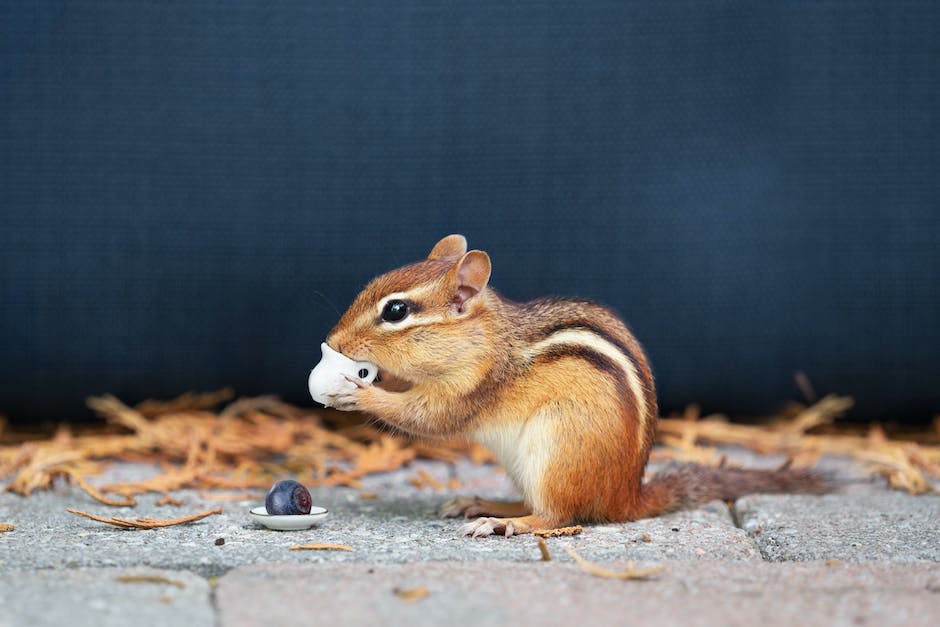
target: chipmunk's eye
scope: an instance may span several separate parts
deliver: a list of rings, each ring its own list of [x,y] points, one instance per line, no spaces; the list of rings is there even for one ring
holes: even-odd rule
[[[387,302],[382,312],[381,317],[383,321],[392,322],[397,322],[402,320],[409,314],[409,308],[407,303],[401,300],[392,300]]]

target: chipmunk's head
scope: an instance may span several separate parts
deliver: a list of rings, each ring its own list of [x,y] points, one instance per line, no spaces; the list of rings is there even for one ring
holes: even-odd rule
[[[462,235],[449,235],[438,242],[425,260],[389,272],[372,280],[357,297],[327,337],[327,345],[356,361],[369,361],[379,366],[380,372],[412,383],[444,376],[487,348],[484,335],[473,321],[478,321],[485,308],[486,289],[491,270],[489,255],[479,250],[467,251],[467,241]]]

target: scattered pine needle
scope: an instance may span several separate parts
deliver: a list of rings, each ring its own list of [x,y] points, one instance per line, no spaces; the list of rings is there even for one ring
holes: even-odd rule
[[[794,379],[797,386],[807,403],[815,403],[818,399],[818,397],[807,374],[803,371],[797,371],[794,375]]]
[[[940,420],[934,425],[935,433],[925,438],[934,444],[888,438],[879,425],[873,425],[867,435],[818,431],[831,427],[836,420],[852,407],[852,398],[828,395],[809,406],[794,405],[794,409],[771,425],[752,425],[731,423],[725,416],[717,415],[699,419],[696,410],[692,416],[663,418],[658,421],[658,440],[667,447],[655,450],[652,459],[690,461],[707,465],[720,466],[722,457],[717,450],[706,445],[738,445],[760,454],[785,454],[792,458],[794,467],[814,466],[821,455],[847,456],[865,464],[870,474],[884,476],[891,488],[917,494],[937,492],[931,480],[940,480],[940,444],[936,443],[940,428]]]
[[[545,540],[542,536],[536,536],[537,542],[538,547],[541,555],[541,561],[551,561],[551,556],[548,550]]]
[[[89,484],[81,474],[74,470],[67,468],[59,469],[56,474],[61,474],[68,477],[94,499],[106,505],[121,507],[129,507],[137,505],[137,500],[131,496],[116,499],[105,496],[93,486]]]
[[[222,514],[222,508],[219,507],[214,509],[183,517],[171,519],[138,518],[132,521],[127,519],[116,517],[107,518],[91,514],[70,508],[65,510],[72,514],[100,522],[124,528],[130,528],[149,529],[173,526],[187,523],[197,521],[212,515]]]
[[[442,483],[429,474],[425,469],[419,469],[417,476],[411,479],[410,483],[416,487],[420,488],[429,487],[436,490],[442,490],[446,488],[445,484]]]
[[[534,535],[545,538],[554,537],[580,535],[583,531],[583,527],[579,525],[550,529],[540,529],[532,531]]]
[[[568,546],[563,546],[563,548],[580,566],[584,571],[590,574],[601,578],[625,580],[644,579],[650,576],[661,572],[666,569],[666,564],[643,570],[636,570],[632,562],[629,562],[626,570],[622,571],[613,571],[592,563],[583,558]]]
[[[425,587],[415,587],[417,588],[405,589],[397,588],[393,589],[393,593],[404,600],[410,602],[414,602],[422,599],[428,596],[431,592]]]
[[[351,552],[355,550],[348,545],[336,544],[330,544],[316,543],[312,544],[295,545],[288,548],[293,551],[298,550],[337,550]]]
[[[156,575],[125,575],[116,577],[116,581],[127,583],[158,583],[170,585],[180,588],[180,589],[185,588],[185,583],[165,577]]]
[[[171,505],[176,506],[182,506],[185,502],[182,500],[172,497],[168,494],[163,494],[165,495],[154,504],[157,506]]]
[[[482,446],[461,440],[431,442],[388,433],[369,425],[350,423],[356,419],[336,411],[295,407],[270,396],[236,399],[229,389],[128,406],[113,396],[90,397],[87,404],[108,423],[104,430],[75,436],[65,424],[50,438],[0,445],[0,479],[9,491],[26,496],[38,490],[50,490],[57,478],[64,477],[100,502],[112,506],[132,506],[137,495],[152,492],[162,495],[181,489],[242,491],[265,490],[285,476],[292,476],[307,486],[346,486],[362,490],[364,476],[400,469],[421,458],[453,463],[463,458],[479,464],[493,462],[493,456]],[[851,407],[853,399],[828,395],[811,404],[794,404],[768,425],[737,424],[720,415],[701,417],[699,408],[691,404],[681,416],[659,419],[656,446],[651,457],[657,461],[688,461],[719,467],[724,460],[718,446],[738,445],[760,454],[782,454],[792,459],[793,468],[813,466],[821,455],[846,456],[863,463],[871,476],[883,476],[891,488],[915,494],[935,492],[940,476],[940,416],[931,431],[907,440],[890,437],[875,424],[866,435],[835,427],[833,423]],[[154,463],[159,469],[148,479],[91,487],[86,478],[98,474],[115,461]],[[443,483],[422,470],[414,480],[434,489],[455,489],[460,483],[456,476]],[[3,436],[10,442],[9,426]]]
[[[220,494],[203,491],[199,491],[199,495],[202,499],[224,502],[236,502],[241,501],[264,500],[265,498],[265,494],[259,493],[252,493],[224,494]]]
[[[163,495],[176,490],[265,490],[283,476],[294,476],[306,486],[361,486],[361,477],[402,468],[418,457],[450,461],[466,457],[474,447],[465,441],[440,441],[427,443],[389,434],[369,425],[341,426],[350,418],[336,411],[297,408],[270,396],[238,399],[219,409],[213,407],[232,398],[231,389],[201,394],[187,394],[169,401],[147,401],[132,408],[113,396],[90,397],[87,404],[109,424],[108,428],[74,437],[65,424],[48,440],[31,440],[0,446],[0,482],[9,479],[5,489],[26,496],[38,490],[52,489],[55,479],[64,476],[104,504],[130,505],[134,496],[151,491]],[[84,478],[99,473],[115,461],[148,462],[161,468],[150,478],[92,488]],[[104,493],[120,494],[121,499],[107,497]]]
[[[15,530],[15,525],[7,523],[0,523],[0,534],[7,532],[9,532]]]
[[[225,388],[220,390],[200,393],[187,392],[169,401],[151,400],[144,401],[135,407],[136,411],[148,417],[153,417],[170,413],[193,410],[209,410],[223,402],[231,401],[234,397],[234,390],[230,388]]]

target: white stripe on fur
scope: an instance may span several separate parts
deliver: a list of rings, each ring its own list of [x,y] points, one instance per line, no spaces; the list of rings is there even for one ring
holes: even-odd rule
[[[582,346],[606,357],[619,366],[623,372],[627,382],[636,402],[640,443],[645,445],[646,424],[649,419],[643,383],[637,370],[631,359],[616,346],[602,337],[589,330],[573,328],[560,330],[527,349],[526,356],[532,359],[554,347],[565,345],[576,346]]]

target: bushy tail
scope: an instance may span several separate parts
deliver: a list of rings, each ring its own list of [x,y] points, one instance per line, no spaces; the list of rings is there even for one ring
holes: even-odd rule
[[[775,470],[748,469],[725,467],[708,467],[695,464],[683,464],[658,474],[641,488],[640,503],[640,518],[650,517],[696,506],[712,500],[732,500],[748,494],[765,492],[804,493],[820,494],[831,491],[834,486],[825,475],[809,469],[792,469],[786,466]]]

